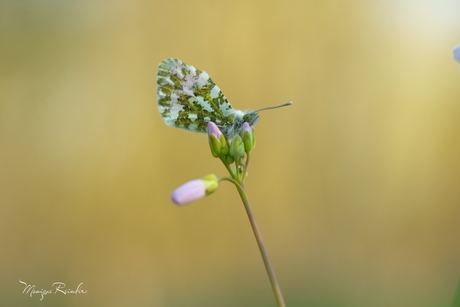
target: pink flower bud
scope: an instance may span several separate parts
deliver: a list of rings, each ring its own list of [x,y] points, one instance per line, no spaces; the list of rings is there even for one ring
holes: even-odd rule
[[[216,124],[210,121],[209,120],[207,129],[208,135],[208,139],[212,155],[217,158],[218,157],[222,155],[226,155],[228,152],[227,142],[224,135],[222,133]]]
[[[179,187],[172,193],[171,198],[174,203],[178,205],[184,205],[202,198],[213,193],[217,189],[218,185],[218,178],[214,175],[209,175],[201,179],[198,179],[190,181],[186,183]]]
[[[217,140],[219,140],[222,133],[215,123],[214,123],[210,121],[209,120],[207,130],[209,138],[212,134],[213,135],[215,136]]]

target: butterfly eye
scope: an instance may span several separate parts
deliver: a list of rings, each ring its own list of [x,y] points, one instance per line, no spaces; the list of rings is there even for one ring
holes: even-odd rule
[[[243,116],[243,122],[245,122],[249,123],[250,126],[252,126],[257,123],[258,119],[259,119],[259,115],[255,112],[249,112]]]

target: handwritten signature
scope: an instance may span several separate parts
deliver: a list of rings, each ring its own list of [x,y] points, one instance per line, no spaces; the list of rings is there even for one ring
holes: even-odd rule
[[[23,281],[19,280],[20,283],[24,285],[24,289],[21,294],[27,294],[31,297],[34,295],[40,295],[40,301],[43,300],[46,295],[51,294],[55,294],[60,293],[65,295],[70,294],[85,294],[89,291],[82,289],[83,283],[81,283],[74,289],[67,288],[65,283],[61,282],[55,282],[52,284],[50,289],[40,289],[39,291],[36,285],[29,284]]]

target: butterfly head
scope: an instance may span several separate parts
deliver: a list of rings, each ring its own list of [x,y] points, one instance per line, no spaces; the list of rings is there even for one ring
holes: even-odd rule
[[[255,111],[251,111],[245,114],[244,113],[243,119],[243,123],[246,122],[252,127],[256,125],[258,123],[259,119],[259,114]]]
[[[246,122],[253,128],[258,122],[260,118],[258,112],[290,105],[292,104],[292,102],[288,102],[281,105],[263,108],[259,109],[255,111],[249,111],[245,112],[238,110],[234,110],[234,117],[233,122],[229,125],[219,126],[224,135],[231,140],[232,139],[241,132],[243,124]]]
[[[226,137],[230,140],[234,139],[234,137],[240,133],[242,129],[244,123],[246,122],[252,127],[256,125],[259,119],[259,114],[255,111],[251,111],[245,112],[238,110],[234,110],[234,116],[233,120],[231,124],[223,125],[218,125],[219,128]]]

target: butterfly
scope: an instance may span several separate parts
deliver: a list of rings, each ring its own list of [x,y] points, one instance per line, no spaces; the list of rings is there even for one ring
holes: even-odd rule
[[[162,61],[158,66],[157,83],[158,106],[160,114],[167,125],[195,132],[206,132],[209,120],[215,123],[227,138],[232,139],[241,131],[244,122],[248,122],[250,126],[255,126],[259,120],[259,111],[290,105],[293,102],[288,102],[282,105],[260,109],[255,111],[242,111],[233,109],[230,103],[219,88],[212,80],[206,72],[199,70],[192,66],[188,65],[177,59],[170,58]]]

